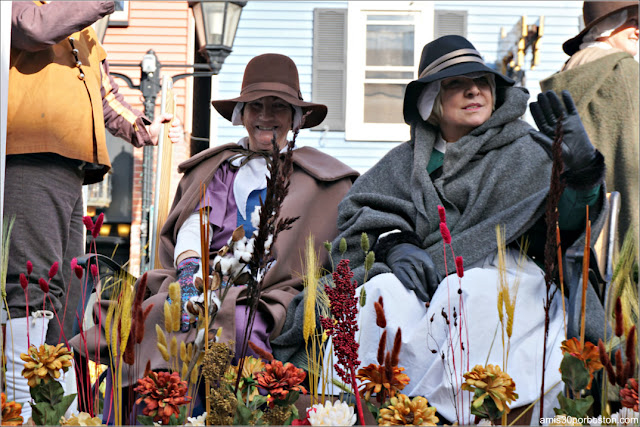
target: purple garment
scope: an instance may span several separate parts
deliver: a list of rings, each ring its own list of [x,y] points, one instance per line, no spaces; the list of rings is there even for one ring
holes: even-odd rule
[[[233,232],[237,227],[237,207],[233,192],[233,186],[237,172],[232,168],[228,162],[224,162],[218,169],[213,178],[207,187],[204,200],[200,201],[195,210],[196,212],[205,207],[210,207],[209,222],[213,225],[212,241],[210,247],[213,250],[217,250],[226,245]]]
[[[237,169],[231,167],[228,162],[224,162],[216,172],[212,180],[207,187],[204,200],[201,200],[196,208],[196,212],[204,207],[210,207],[209,221],[213,227],[213,235],[210,249],[217,250],[226,245],[233,232],[237,227],[238,216],[237,207],[233,192],[233,186],[237,173]],[[258,311],[255,318],[253,328],[251,332],[250,341],[271,353],[271,348],[268,340],[272,325],[271,319],[265,314]],[[245,305],[237,305],[236,310],[236,337],[243,337],[248,315]],[[236,355],[240,354],[243,340],[238,339],[236,343]],[[246,354],[258,357],[249,347]],[[238,361],[236,356],[234,363]]]
[[[267,315],[257,310],[249,340],[259,347],[272,354],[272,350],[268,339],[270,334],[272,323]],[[236,355],[231,363],[237,364],[242,350],[242,345],[244,334],[249,312],[246,305],[238,305],[236,308],[235,321],[236,319]],[[245,355],[260,358],[249,346]]]

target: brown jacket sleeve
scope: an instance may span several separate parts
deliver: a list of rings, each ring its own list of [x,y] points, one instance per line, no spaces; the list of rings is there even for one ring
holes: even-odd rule
[[[136,147],[140,147],[146,145],[150,145],[151,141],[150,137],[145,126],[151,123],[149,119],[140,111],[135,109],[125,101],[123,96],[119,92],[119,87],[113,78],[109,73],[109,65],[107,59],[101,63],[102,81],[102,85],[101,89],[103,110],[106,129],[112,134],[129,142]]]
[[[14,1],[12,5],[12,23],[11,46],[18,49],[33,52],[45,49],[58,43],[70,35],[85,28],[101,18],[113,12],[115,8],[114,1],[56,1],[38,6],[35,2],[25,1]]]

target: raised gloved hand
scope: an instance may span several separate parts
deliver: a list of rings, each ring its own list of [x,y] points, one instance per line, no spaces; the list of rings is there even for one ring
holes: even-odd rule
[[[434,263],[426,250],[420,248],[410,243],[400,243],[389,250],[386,257],[386,263],[391,269],[393,273],[404,286],[408,289],[414,291],[417,297],[424,302],[428,302],[431,298],[440,282],[440,278]]]
[[[538,95],[538,101],[530,104],[531,114],[542,134],[533,131],[530,135],[550,151],[555,132],[556,124],[560,120],[562,124],[563,134],[562,154],[566,170],[574,171],[590,166],[596,156],[596,151],[585,130],[569,91],[563,90],[561,93],[565,108],[560,100],[554,92],[550,91]]]
[[[190,257],[184,259],[177,264],[177,276],[181,291],[181,332],[188,332],[191,326],[190,319],[190,314],[185,310],[185,305],[191,297],[198,296],[200,293],[195,284],[195,275],[200,269],[200,258],[194,257]],[[170,298],[166,297],[168,301],[171,302]]]

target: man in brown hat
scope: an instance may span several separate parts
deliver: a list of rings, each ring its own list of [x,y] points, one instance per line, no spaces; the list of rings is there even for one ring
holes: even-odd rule
[[[638,121],[639,107],[638,62],[632,57],[638,53],[638,1],[585,1],[583,7],[585,27],[579,34],[563,44],[563,50],[571,56],[561,71],[542,81],[541,86],[543,91],[553,90],[559,92],[563,89],[569,90],[576,103],[580,116],[592,142],[605,157],[607,169],[606,182],[608,191],[617,191],[621,193],[622,203],[618,233],[618,242],[631,230],[637,237],[639,216],[638,187],[639,130]]]

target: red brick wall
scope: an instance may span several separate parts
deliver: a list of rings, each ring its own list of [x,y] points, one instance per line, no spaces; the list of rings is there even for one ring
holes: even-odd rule
[[[144,54],[150,49],[154,50],[161,64],[193,64],[194,27],[192,14],[186,1],[129,1],[129,18],[127,27],[111,27],[107,30],[103,44],[108,54],[109,63],[134,63],[136,67],[121,67],[111,66],[111,71],[128,75],[136,85],[139,84],[140,72],[139,64]],[[135,275],[139,275],[140,250],[141,195],[142,189],[142,148],[136,148],[134,152],[131,241],[130,250],[130,272]],[[177,82],[174,88],[178,116],[182,121],[188,134],[191,129],[192,92],[192,79],[182,79]],[[170,195],[174,194],[179,178],[176,170],[177,164],[189,157],[189,146],[187,142],[183,145],[173,147],[173,163]],[[140,91],[128,88],[123,80],[116,79],[127,102],[143,111],[142,96]],[[162,74],[173,75],[193,71],[185,68],[163,68]],[[155,115],[159,114],[160,94],[157,95]]]

